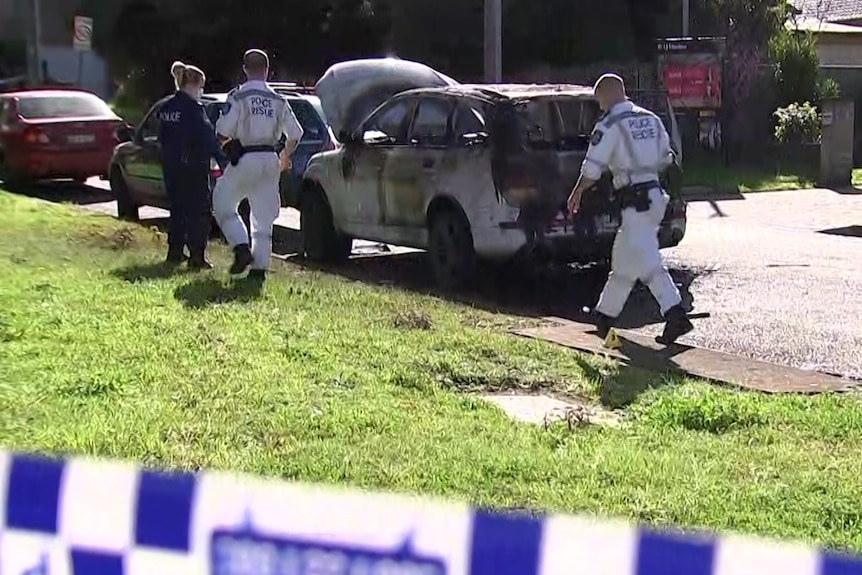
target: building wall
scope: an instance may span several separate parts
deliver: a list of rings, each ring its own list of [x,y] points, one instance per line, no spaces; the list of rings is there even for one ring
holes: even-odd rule
[[[862,33],[858,34],[820,34],[818,38],[818,50],[820,57],[821,66],[827,67],[842,66],[862,67]]]
[[[74,17],[81,9],[81,0],[40,0],[41,8],[41,31],[40,56],[49,79],[78,86],[96,93],[105,99],[112,95],[112,88],[108,74],[107,65],[103,58],[94,52],[77,52],[72,46]],[[31,0],[0,0],[0,38],[13,41],[25,39],[29,24],[29,18],[25,3]]]

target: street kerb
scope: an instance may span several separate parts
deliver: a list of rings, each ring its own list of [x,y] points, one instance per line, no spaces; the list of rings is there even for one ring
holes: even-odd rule
[[[698,347],[680,344],[667,347],[657,343],[654,339],[628,330],[616,330],[620,345],[618,349],[608,349],[597,335],[593,325],[550,318],[546,318],[557,325],[526,329],[512,330],[515,335],[546,341],[580,351],[602,356],[636,367],[659,372],[673,372],[741,388],[770,393],[796,393],[809,394],[827,392],[842,392],[857,387],[858,383],[820,372],[800,369]]]

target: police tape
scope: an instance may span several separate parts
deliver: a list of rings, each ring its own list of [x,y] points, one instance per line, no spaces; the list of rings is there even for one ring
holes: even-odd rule
[[[401,496],[332,489],[219,473],[162,473],[120,463],[75,458],[63,460],[0,452],[0,495],[5,503],[0,537],[0,575],[570,575],[862,575],[862,558],[830,553],[808,547],[740,537],[665,533],[627,524],[556,515],[532,516],[490,511],[457,504]]]

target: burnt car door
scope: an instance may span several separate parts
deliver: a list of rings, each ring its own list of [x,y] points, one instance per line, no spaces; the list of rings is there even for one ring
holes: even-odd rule
[[[408,146],[407,129],[415,104],[410,98],[401,97],[384,104],[362,125],[358,139],[346,145],[342,157],[342,171],[348,196],[344,216],[345,220],[370,231],[375,235],[384,222],[383,214],[380,209],[382,192],[380,183],[386,158],[396,150]]]
[[[452,117],[452,141],[443,159],[443,167],[440,171],[441,185],[437,193],[444,193],[455,198],[471,220],[475,214],[489,211],[487,207],[499,201],[494,193],[495,187],[492,171],[490,140],[491,136],[487,118],[489,114],[488,105],[484,102],[468,98],[461,98],[456,104]]]
[[[134,135],[135,148],[126,159],[126,168],[127,184],[131,189],[133,195],[145,198],[154,204],[163,207],[168,202],[164,185],[161,161],[161,149],[158,137],[158,130],[159,126],[158,113],[166,99],[158,102],[150,109]]]
[[[408,133],[409,145],[393,151],[386,160],[382,180],[381,212],[387,228],[400,228],[398,240],[415,244],[425,231],[425,206],[441,186],[442,171],[448,169],[445,163],[447,148],[450,143],[450,117],[454,101],[449,97],[441,96],[422,96],[418,101]]]

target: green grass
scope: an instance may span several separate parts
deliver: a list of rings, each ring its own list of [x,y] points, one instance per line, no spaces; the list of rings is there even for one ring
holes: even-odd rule
[[[515,506],[622,516],[653,523],[706,527],[819,541],[837,548],[862,549],[862,409],[857,396],[778,397],[721,389],[707,384],[636,373],[553,346],[505,334],[503,328],[525,322],[393,288],[370,286],[279,262],[262,294],[242,282],[230,283],[224,271],[229,256],[223,247],[213,249],[216,272],[160,277],[163,238],[154,231],[0,191],[0,441],[11,448],[139,460],[149,465],[188,469],[233,469],[283,478],[445,496],[495,506]],[[516,424],[475,395],[484,389],[547,389],[597,402],[603,397],[626,416],[620,427]]]
[[[773,170],[736,166],[727,166],[721,161],[695,160],[684,164],[683,182],[684,186],[703,186],[717,189],[721,191],[738,191],[744,193],[754,192],[805,189],[816,187],[816,177],[810,174],[798,173],[777,173]]]
[[[855,186],[862,186],[862,169],[857,168],[852,171],[852,184]]]

